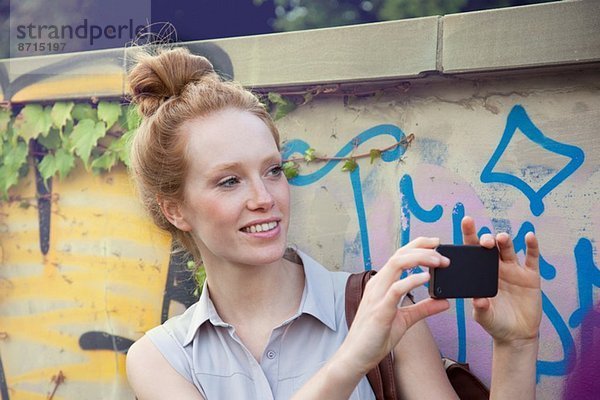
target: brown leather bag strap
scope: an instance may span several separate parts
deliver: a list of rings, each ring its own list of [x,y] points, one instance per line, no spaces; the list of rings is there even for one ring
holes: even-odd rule
[[[373,390],[377,400],[397,400],[397,394],[395,386],[395,382],[392,353],[389,353],[378,365],[378,366],[367,373],[368,380]],[[367,282],[376,272],[371,270],[350,275],[346,283],[345,304],[346,317],[348,328],[351,326],[362,298],[365,286]]]

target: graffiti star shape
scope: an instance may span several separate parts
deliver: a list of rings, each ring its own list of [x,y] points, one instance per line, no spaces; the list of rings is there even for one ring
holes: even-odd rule
[[[544,212],[543,198],[572,174],[582,165],[585,157],[584,152],[576,146],[558,142],[544,135],[533,123],[521,105],[515,105],[508,115],[505,129],[499,144],[494,153],[481,173],[481,181],[486,183],[497,182],[513,186],[519,190],[529,199],[531,212],[537,217]],[[528,184],[517,176],[508,173],[492,171],[505,151],[517,129],[521,131],[532,141],[548,151],[570,158],[568,164],[564,167],[536,191]]]

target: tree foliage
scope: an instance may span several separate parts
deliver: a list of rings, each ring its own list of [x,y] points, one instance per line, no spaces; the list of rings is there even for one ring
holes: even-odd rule
[[[435,15],[442,15],[454,13],[546,2],[552,0],[272,0],[274,4],[276,17],[272,24],[274,29],[278,31],[289,31],[347,25],[352,24],[394,20]],[[255,5],[260,5],[270,0],[253,0]]]

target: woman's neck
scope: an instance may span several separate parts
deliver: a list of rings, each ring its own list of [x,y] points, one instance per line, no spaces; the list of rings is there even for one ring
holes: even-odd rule
[[[207,280],[211,299],[221,317],[225,322],[233,324],[246,324],[261,320],[280,323],[294,314],[299,307],[304,287],[304,272],[302,267],[283,258],[282,258],[270,264],[257,266],[247,265],[206,265]]]
[[[305,278],[302,266],[282,258],[274,263],[261,266],[206,266],[208,286],[211,299],[222,320],[233,326],[237,335],[255,359],[259,362],[273,330],[294,315],[299,308],[304,287]]]

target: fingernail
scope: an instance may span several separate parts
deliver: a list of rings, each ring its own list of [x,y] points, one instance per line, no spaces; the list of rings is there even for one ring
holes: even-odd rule
[[[441,256],[441,264],[445,266],[448,266],[450,263],[450,259],[444,256]]]

